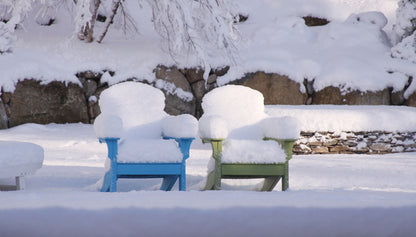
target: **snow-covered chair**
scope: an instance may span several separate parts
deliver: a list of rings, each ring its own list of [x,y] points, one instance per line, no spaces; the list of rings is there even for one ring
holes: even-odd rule
[[[0,185],[0,190],[21,190],[25,189],[24,176],[33,174],[42,167],[44,158],[44,151],[42,147],[38,145],[31,143],[26,142],[4,141],[0,141],[0,178],[9,178],[14,177],[15,179],[16,185]]]
[[[221,189],[221,179],[235,179],[266,178],[260,191],[271,191],[282,177],[282,191],[289,188],[289,168],[288,163],[291,158],[293,145],[300,133],[298,122],[294,117],[271,117],[264,113],[264,96],[259,92],[244,86],[230,85],[215,89],[204,96],[202,106],[204,113],[199,122],[199,133],[204,142],[211,142],[213,153],[208,172],[207,183],[204,190]]]
[[[186,183],[185,162],[189,155],[190,146],[197,132],[198,121],[191,115],[170,116],[164,112],[165,102],[165,96],[160,90],[146,84],[134,82],[125,82],[110,87],[101,93],[99,102],[101,113],[96,119],[94,125],[94,130],[100,141],[107,143],[108,153],[108,158],[106,162],[106,170],[101,191],[108,191],[113,192],[117,191],[117,178],[163,178],[161,190],[170,191],[179,177],[179,190],[186,190]]]

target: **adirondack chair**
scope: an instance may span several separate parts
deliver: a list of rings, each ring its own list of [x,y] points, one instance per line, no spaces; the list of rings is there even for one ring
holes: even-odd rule
[[[289,117],[270,117],[264,113],[264,99],[261,93],[248,87],[233,85],[229,85],[215,89],[204,96],[202,106],[204,113],[199,122],[199,132],[204,143],[211,143],[213,160],[209,168],[205,190],[221,190],[221,179],[241,179],[264,178],[264,182],[260,191],[272,191],[281,178],[283,192],[289,188],[289,161],[292,156],[293,145],[300,133],[297,119]]]
[[[179,190],[186,191],[186,180],[185,163],[189,155],[190,146],[197,132],[197,120],[191,115],[168,116],[163,110],[165,98],[164,94],[158,89],[146,84],[134,82],[125,82],[111,87],[101,93],[99,102],[101,113],[94,122],[94,128],[99,141],[107,144],[108,152],[108,158],[106,162],[106,172],[104,176],[101,191],[106,192],[117,192],[117,180],[121,178],[163,178],[161,190],[170,191],[179,178]]]

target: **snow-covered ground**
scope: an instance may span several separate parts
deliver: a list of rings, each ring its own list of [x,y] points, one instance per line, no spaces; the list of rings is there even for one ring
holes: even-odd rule
[[[259,181],[255,180],[231,181],[223,183],[225,191],[199,191],[203,185],[211,150],[198,139],[191,147],[191,156],[187,163],[187,192],[179,192],[177,185],[172,192],[157,191],[160,179],[140,180],[119,180],[119,193],[99,193],[94,184],[103,176],[106,147],[97,141],[92,125],[81,124],[49,125],[27,124],[10,129],[0,131],[0,140],[25,141],[36,143],[45,149],[44,166],[33,175],[26,178],[26,191],[0,192],[0,236],[112,236],[116,235],[125,236],[290,236],[412,236],[416,230],[414,223],[416,216],[416,153],[409,153],[382,155],[320,155],[294,156],[290,163],[290,190],[281,193],[279,184],[273,192],[265,193],[250,191]],[[2,179],[2,184],[9,183],[14,180]]]

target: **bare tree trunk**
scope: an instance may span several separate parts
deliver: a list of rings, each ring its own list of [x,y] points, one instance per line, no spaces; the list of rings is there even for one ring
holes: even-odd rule
[[[86,30],[87,36],[87,42],[89,43],[93,41],[93,32],[97,16],[98,12],[98,9],[101,3],[101,0],[97,0],[95,1],[94,10],[92,16],[92,18],[90,22],[89,26]]]
[[[121,0],[113,0],[112,12],[110,16],[106,20],[106,25],[104,30],[97,41],[99,43],[101,43],[105,36],[108,31],[109,28],[113,21],[118,9],[120,5]]]

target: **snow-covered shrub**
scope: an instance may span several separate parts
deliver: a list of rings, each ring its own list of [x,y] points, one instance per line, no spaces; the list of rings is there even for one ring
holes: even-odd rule
[[[398,8],[396,12],[397,23],[394,26],[394,30],[396,34],[396,39],[397,43],[391,50],[393,57],[411,61],[412,62],[416,63],[416,15],[416,0],[400,0],[398,3]]]
[[[396,45],[391,49],[392,55],[393,57],[408,60],[414,63],[416,63],[416,30],[412,35],[405,37],[401,42]]]
[[[398,7],[396,13],[396,23],[393,27],[393,29],[396,35],[396,43],[401,41],[405,38],[411,35],[416,29],[416,0],[400,0],[398,3]]]
[[[206,62],[210,54],[221,55],[225,57],[232,57],[235,52],[234,42],[238,38],[236,29],[234,25],[237,15],[232,13],[232,6],[228,0],[208,0],[186,1],[182,0],[162,1],[148,0],[149,5],[153,8],[153,21],[155,29],[165,40],[166,48],[173,57],[183,57],[189,55],[196,55],[201,64],[205,66],[205,71],[204,78],[207,78],[211,67]]]

